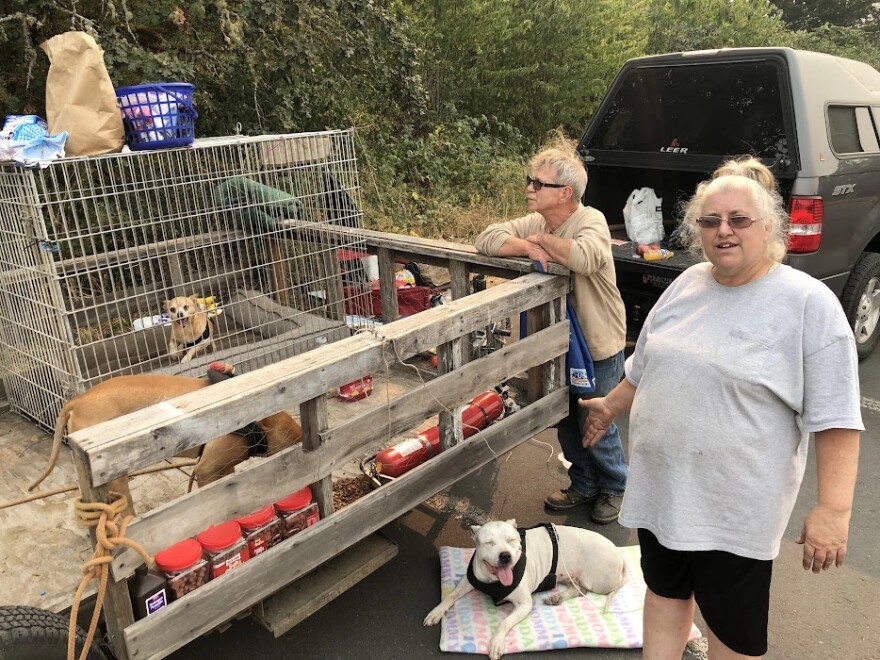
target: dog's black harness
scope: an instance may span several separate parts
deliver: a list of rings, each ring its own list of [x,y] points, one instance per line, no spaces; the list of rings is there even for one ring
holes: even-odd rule
[[[256,422],[252,422],[246,426],[233,432],[233,434],[244,437],[247,441],[249,457],[258,456],[264,456],[268,454],[268,439],[266,433],[258,426]],[[233,374],[228,374],[213,370],[208,370],[207,376],[212,385],[221,382],[233,377]]]
[[[529,528],[516,528],[520,535],[522,551],[519,559],[513,568],[513,581],[508,587],[499,582],[485,583],[478,580],[473,569],[476,553],[471,558],[467,571],[467,579],[475,589],[492,597],[496,606],[501,604],[518,587],[524,575],[526,560],[526,531],[542,527],[546,529],[552,543],[552,558],[550,571],[532,593],[550,590],[556,586],[557,581],[556,570],[558,558],[558,538],[552,523],[543,523]]]
[[[183,344],[183,348],[191,348],[197,345],[210,337],[210,324],[206,324],[205,329],[201,336],[198,337],[192,341]]]

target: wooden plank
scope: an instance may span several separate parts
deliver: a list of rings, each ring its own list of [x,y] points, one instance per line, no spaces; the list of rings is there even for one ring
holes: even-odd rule
[[[302,438],[302,444],[304,452],[312,452],[320,448],[322,444],[321,432],[325,431],[328,426],[328,418],[326,396],[323,394],[300,404]],[[312,492],[318,505],[322,517],[327,517],[334,512],[332,482],[329,471],[322,479],[312,484]]]
[[[542,396],[545,396],[555,390],[565,387],[565,365],[566,357],[565,352],[544,364],[542,378]],[[566,298],[560,297],[545,306],[548,316],[545,322],[552,327],[560,322],[564,322],[568,326],[566,315]],[[570,341],[567,336],[566,341]]]
[[[381,247],[378,251],[378,260],[380,295],[382,318],[383,322],[388,323],[395,321],[399,318],[399,311],[396,282],[396,276],[394,262],[394,254],[389,250]]]
[[[454,300],[460,299],[471,294],[471,289],[469,279],[469,272],[466,262],[451,260],[447,267],[449,272],[451,293]]]
[[[136,622],[125,629],[126,644],[131,660],[162,658],[214,627],[217,621],[248,608],[372,533],[431,496],[510,450],[559,420],[568,412],[568,393],[563,388],[532,404],[418,467],[403,477],[377,490],[275,547],[194,591],[151,616]]]
[[[252,614],[253,618],[278,638],[298,624],[392,559],[398,554],[397,545],[378,532],[371,535],[334,557],[311,572],[258,604]]]
[[[226,231],[222,232],[212,232],[186,237],[165,240],[132,247],[66,259],[56,263],[59,272],[67,276],[107,267],[128,263],[136,263],[150,257],[164,256],[173,252],[177,253],[188,250],[194,250],[210,245],[234,243],[247,235],[243,232],[237,231]]]
[[[115,656],[119,660],[128,660],[128,657],[123,630],[134,622],[133,608],[126,581],[117,582],[111,579],[107,582],[104,605],[104,618],[111,647]],[[109,490],[106,486],[94,487],[90,484],[87,471],[81,461],[75,460],[76,471],[80,488],[82,502],[100,502],[107,503],[111,501]],[[97,542],[96,527],[89,527],[89,534],[93,548]]]
[[[465,353],[468,348],[469,336],[465,335],[442,344],[437,347],[438,365],[438,374],[444,374],[451,373],[466,363]],[[462,429],[460,423],[460,417],[452,410],[448,408],[440,411],[438,424],[439,428],[441,450],[445,450],[457,444],[463,440]]]
[[[235,429],[350,382],[353,378],[383,369],[386,361],[403,360],[453,337],[472,332],[485,323],[486,317],[503,318],[564,295],[569,287],[568,279],[537,274],[529,274],[484,291],[378,328],[376,333],[361,333],[199,391],[178,397],[72,434],[69,442],[76,453],[85,457],[93,484],[101,484],[184,451]]]
[[[544,357],[563,355],[568,346],[568,323],[560,324],[504,348],[483,359],[473,362],[454,372],[439,377],[414,390],[391,401],[388,406],[363,414],[321,434],[322,445],[313,452],[294,447],[268,458],[252,467],[153,509],[130,523],[128,534],[153,554],[183,537],[194,535],[203,529],[206,521],[231,519],[258,509],[267,502],[275,501],[302,487],[315,482],[350,460],[363,455],[372,447],[434,414],[439,404],[452,408],[468,401],[476,394],[491,387]],[[121,550],[112,563],[113,577],[118,580],[129,576],[140,562],[139,555],[130,550]]]
[[[376,231],[348,228],[340,226],[290,219],[279,223],[297,234],[301,240],[311,241],[318,240],[333,240],[338,243],[348,244],[365,242],[370,247],[387,249],[408,260],[419,261],[445,266],[450,260],[465,262],[470,265],[483,265],[496,268],[509,276],[512,272],[527,273],[535,271],[533,263],[527,258],[493,257],[481,254],[471,245],[443,240],[408,236]],[[550,263],[548,273],[556,275],[569,275],[568,269],[556,263]]]
[[[443,374],[450,373],[470,361],[470,334],[442,343],[437,347],[438,365],[438,373]],[[438,423],[440,435],[440,444],[441,450],[446,450],[463,440],[460,418],[453,410],[440,410]],[[467,265],[461,261],[450,260],[447,265],[449,271],[451,290],[453,300],[462,299],[471,293]]]
[[[529,369],[528,374],[528,397],[530,401],[534,401],[541,397],[543,387],[542,382],[543,374],[543,370],[541,366],[536,366]],[[542,307],[536,307],[527,311],[527,331],[529,335],[536,333],[543,328],[546,321],[544,311]]]
[[[470,400],[475,393],[489,389],[513,375],[522,371],[535,362],[536,356],[563,358],[568,349],[569,337],[568,322],[564,321],[507,346],[482,359],[472,362],[453,372],[440,376],[421,387],[393,399],[387,406],[373,410],[326,431],[322,436],[325,444],[332,445],[344,443],[357,450],[351,456],[357,456],[366,442],[374,438],[378,429],[383,437],[391,437],[413,426],[436,412],[438,406],[456,407]],[[338,457],[327,469],[349,458]],[[565,384],[557,382],[557,388]]]
[[[345,322],[344,292],[342,278],[342,269],[337,254],[337,250],[328,245],[322,245],[320,251],[326,281],[325,290],[327,294],[325,301],[328,317]]]

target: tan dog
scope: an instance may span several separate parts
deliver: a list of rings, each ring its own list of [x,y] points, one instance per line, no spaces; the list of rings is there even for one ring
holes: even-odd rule
[[[207,378],[166,375],[126,375],[106,380],[72,399],[61,409],[56,424],[52,449],[47,469],[28,489],[33,489],[49,475],[56,465],[65,432],[72,433],[177,396],[211,385]],[[249,455],[247,437],[228,433],[206,443],[200,456],[198,447],[185,451],[181,456],[200,459],[194,469],[194,476],[200,487],[234,472],[234,466],[248,459]],[[299,424],[288,414],[283,411],[255,422],[266,435],[268,456],[300,442],[302,433]],[[129,497],[129,508],[133,510],[127,477],[111,481],[108,488]]]
[[[171,323],[171,335],[168,348],[170,356],[176,356],[185,350],[181,363],[189,362],[198,352],[210,348],[213,343],[213,325],[206,310],[199,304],[195,296],[178,296],[164,302],[164,309]]]

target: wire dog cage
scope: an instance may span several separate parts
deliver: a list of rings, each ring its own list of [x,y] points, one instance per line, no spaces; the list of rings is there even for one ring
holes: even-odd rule
[[[144,372],[201,375],[209,361],[226,360],[245,372],[351,334],[345,316],[357,312],[358,270],[347,266],[352,256],[364,256],[359,182],[352,130],[276,136],[198,139],[192,148],[124,153],[100,157],[63,159],[35,171],[0,165],[0,364],[10,407],[49,429],[66,399],[111,376]],[[191,296],[186,311],[207,327],[201,338],[211,340],[208,349],[171,355],[168,349],[182,305],[165,305],[176,296]],[[354,229],[331,244],[313,229],[329,222]]]

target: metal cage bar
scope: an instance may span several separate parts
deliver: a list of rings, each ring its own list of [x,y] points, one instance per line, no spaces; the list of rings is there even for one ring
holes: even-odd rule
[[[192,148],[131,152],[98,157],[62,159],[36,171],[0,165],[0,365],[11,406],[46,428],[51,428],[65,399],[111,376],[147,372],[201,374],[208,362],[220,359],[246,371],[350,335],[346,317],[369,314],[369,284],[357,259],[365,254],[359,178],[352,129],[276,136],[197,139]],[[167,354],[171,324],[163,312],[163,303],[179,295],[198,298],[196,311],[211,319],[213,346],[185,363]],[[341,242],[321,243],[316,232],[292,232],[295,221],[338,224],[356,229]]]

